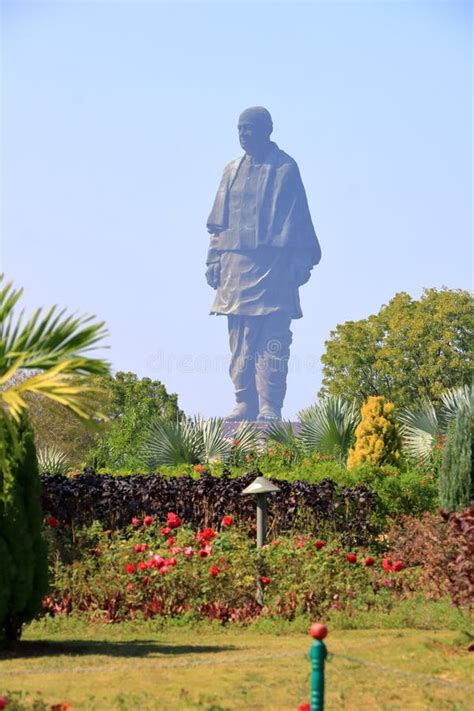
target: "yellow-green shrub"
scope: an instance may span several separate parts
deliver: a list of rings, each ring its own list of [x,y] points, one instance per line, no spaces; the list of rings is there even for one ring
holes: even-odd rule
[[[401,440],[398,427],[394,417],[394,405],[381,396],[370,396],[361,409],[361,421],[355,431],[356,439],[354,448],[350,449],[347,464],[349,469],[366,462],[373,466],[380,466],[385,464],[398,465],[401,454]]]

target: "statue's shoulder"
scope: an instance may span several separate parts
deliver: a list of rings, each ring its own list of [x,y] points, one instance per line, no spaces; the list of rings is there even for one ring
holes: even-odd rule
[[[240,157],[235,159],[231,161],[224,167],[224,172],[223,170],[224,175],[233,175],[237,170],[243,158],[242,156]]]
[[[282,168],[286,169],[290,171],[293,169],[299,170],[296,161],[288,154],[277,146],[277,144],[272,142],[272,147],[270,153],[270,159],[273,164],[278,168]]]

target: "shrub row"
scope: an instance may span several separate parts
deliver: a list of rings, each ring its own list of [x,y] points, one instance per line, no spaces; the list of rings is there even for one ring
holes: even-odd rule
[[[43,490],[42,499],[44,513],[56,517],[63,525],[84,526],[98,520],[103,527],[114,530],[126,527],[133,517],[149,513],[163,519],[169,511],[174,511],[191,525],[194,530],[207,526],[219,526],[224,514],[232,514],[237,521],[255,521],[255,497],[240,494],[262,472],[254,470],[238,478],[230,478],[226,472],[218,479],[205,471],[198,480],[185,476],[178,478],[164,478],[158,474],[121,477],[96,473],[88,468],[83,474],[73,478],[48,475],[42,477]],[[317,483],[277,481],[280,491],[270,495],[268,500],[270,529],[272,536],[288,530],[325,531],[339,535],[343,543],[349,545],[366,544],[374,535],[372,521],[376,506],[376,497],[367,485],[340,487],[332,480],[328,478]]]

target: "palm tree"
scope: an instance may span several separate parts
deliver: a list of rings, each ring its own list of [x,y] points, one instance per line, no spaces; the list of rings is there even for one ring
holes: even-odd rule
[[[17,316],[14,309],[24,290],[15,290],[10,282],[4,284],[4,275],[0,275],[0,413],[19,423],[21,412],[27,408],[28,404],[24,397],[27,393],[36,393],[62,404],[80,417],[86,419],[98,414],[90,402],[90,395],[99,391],[93,380],[93,376],[106,375],[110,370],[107,362],[98,358],[92,358],[87,355],[108,334],[102,322],[93,322],[94,316],[82,316],[66,315],[64,310],[58,311],[55,305],[45,313],[39,308],[24,322],[23,311]]]
[[[297,414],[301,424],[299,436],[306,452],[318,451],[322,453],[336,456],[343,467],[346,461],[349,449],[351,445],[355,430],[360,420],[359,407],[355,401],[346,401],[340,396],[328,396]]]
[[[177,422],[169,422],[156,420],[151,423],[141,446],[141,453],[144,461],[151,470],[161,465],[171,465],[209,463],[214,460],[226,463],[231,456],[234,448],[238,447],[241,453],[245,454],[256,448],[258,441],[258,434],[250,422],[241,422],[232,438],[228,437],[225,432],[225,421],[221,418],[210,418],[206,420],[200,416],[193,418],[184,418]]]
[[[471,408],[474,391],[468,386],[460,386],[446,390],[441,396],[441,405],[436,408],[430,400],[421,401],[416,409],[408,408],[404,409],[399,415],[403,440],[403,449],[408,457],[422,464],[428,464],[439,440],[447,435],[449,425],[462,408]]]

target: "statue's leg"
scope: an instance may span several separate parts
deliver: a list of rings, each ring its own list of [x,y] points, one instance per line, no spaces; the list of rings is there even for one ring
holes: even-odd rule
[[[257,346],[256,375],[256,384],[259,397],[259,419],[263,421],[281,419],[281,412],[286,392],[286,385],[292,333],[290,329],[291,317],[282,312],[262,316],[262,327]]]
[[[237,405],[227,419],[236,420],[255,420],[259,410],[255,376],[255,363],[256,359],[255,346],[255,320],[261,317],[250,317],[234,315],[228,315],[228,321],[229,341],[231,353],[231,358],[229,372],[234,386]]]

